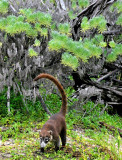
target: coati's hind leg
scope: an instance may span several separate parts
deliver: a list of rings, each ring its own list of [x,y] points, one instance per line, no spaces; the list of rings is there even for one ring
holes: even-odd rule
[[[62,147],[65,147],[66,143],[66,128],[65,126],[62,130],[60,135],[62,143]]]

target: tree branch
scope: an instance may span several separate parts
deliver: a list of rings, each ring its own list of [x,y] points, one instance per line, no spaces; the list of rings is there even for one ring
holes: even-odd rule
[[[122,138],[122,129],[118,128],[116,128],[113,126],[111,126],[103,122],[100,122],[98,123],[102,126],[104,126],[108,129],[113,132],[115,132],[115,130],[118,130],[119,133]]]
[[[41,103],[42,106],[45,111],[50,115],[53,115],[51,113],[48,109],[45,103],[44,102],[44,101],[41,95],[37,95],[38,98]]]
[[[65,4],[63,0],[59,0],[60,2],[61,7],[65,12],[66,10]]]
[[[96,16],[97,15],[101,14],[104,10],[118,0],[111,0],[113,1],[107,0],[97,0],[94,2],[85,9],[80,13],[78,15],[73,21],[72,30],[72,35],[75,40],[77,40],[80,38],[76,35],[78,34],[80,25],[82,21],[82,18],[85,16],[89,19]]]
[[[95,81],[98,82],[102,81],[102,80],[107,78],[118,71],[119,71],[119,69],[115,69],[115,70],[108,73],[97,80]]]
[[[101,34],[106,35],[115,35],[116,34],[117,35],[122,34],[122,30],[114,30],[112,31],[106,31]]]

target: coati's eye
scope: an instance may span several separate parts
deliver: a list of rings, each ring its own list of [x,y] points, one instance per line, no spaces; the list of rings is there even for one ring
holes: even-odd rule
[[[49,138],[47,136],[44,141],[46,142],[44,143],[48,143],[49,142]]]
[[[45,143],[48,143],[48,140],[45,140]]]

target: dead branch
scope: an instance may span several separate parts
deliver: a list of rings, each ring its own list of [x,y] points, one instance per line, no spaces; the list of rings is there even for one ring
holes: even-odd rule
[[[52,115],[50,111],[48,109],[45,103],[44,102],[44,101],[41,95],[37,95],[38,98],[42,106],[46,113],[47,111],[47,114]]]
[[[115,30],[113,31],[105,31],[101,34],[106,35],[118,35],[122,34],[122,30]]]
[[[112,78],[112,81],[114,81],[120,84],[121,85],[122,85],[122,81],[117,79]]]
[[[65,4],[63,0],[59,0],[60,2],[61,8],[65,11],[66,11],[66,7]]]
[[[95,81],[98,82],[99,82],[107,78],[118,71],[119,71],[119,69],[115,69],[115,70],[108,73],[97,80]]]
[[[88,83],[86,84],[90,84],[93,85],[98,88],[103,89],[105,91],[109,91],[113,93],[117,96],[118,96],[122,97],[122,92],[110,87],[106,86],[104,86],[100,84],[97,82],[91,80],[87,74],[86,74],[84,78],[84,81]]]
[[[7,97],[7,102],[8,114],[10,114],[10,86],[8,84]]]
[[[108,104],[106,104],[106,105],[100,113],[100,117],[102,115],[108,106]]]
[[[114,132],[117,130],[119,133],[122,138],[122,129],[118,128],[116,128],[113,126],[111,126],[103,122],[99,122],[100,125],[103,126],[104,126],[111,131]]]

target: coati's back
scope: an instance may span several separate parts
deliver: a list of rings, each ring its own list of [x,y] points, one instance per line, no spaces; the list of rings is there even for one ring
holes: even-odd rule
[[[40,135],[40,141],[41,147],[41,151],[44,151],[44,148],[49,141],[52,140],[54,141],[55,145],[55,150],[57,151],[59,148],[60,143],[60,139],[59,136],[61,137],[62,145],[63,146],[65,146],[66,142],[66,125],[65,118],[67,106],[67,102],[66,95],[62,86],[57,79],[56,79],[52,76],[48,74],[44,73],[43,73],[39,75],[33,80],[37,81],[37,80],[42,78],[46,78],[54,82],[58,88],[62,96],[62,104],[61,108],[59,112],[51,116],[49,120],[45,123],[41,130]]]

